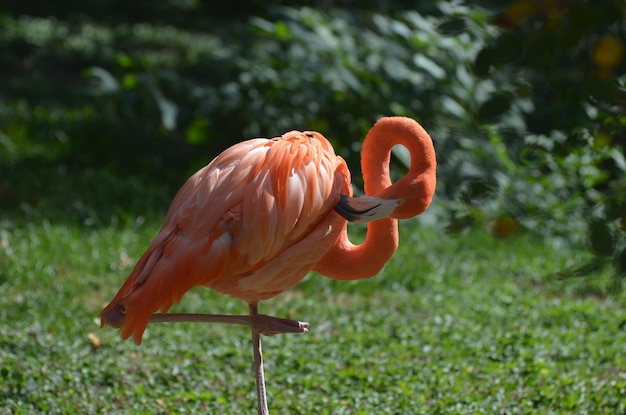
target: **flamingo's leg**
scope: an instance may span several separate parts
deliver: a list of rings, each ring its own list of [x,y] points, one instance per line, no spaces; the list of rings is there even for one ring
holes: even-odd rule
[[[234,315],[200,314],[175,313],[153,314],[150,319],[150,323],[179,322],[205,322],[246,325],[251,328],[254,358],[254,364],[256,383],[258,410],[258,415],[269,415],[267,403],[262,354],[261,334],[270,336],[282,333],[304,333],[308,332],[308,323],[289,319],[280,318],[259,314],[257,304],[249,304],[249,315]]]
[[[267,404],[263,363],[261,339],[260,336],[261,333],[257,327],[251,326],[254,360],[254,366],[256,381],[256,385],[258,409],[258,415],[269,415]],[[249,304],[250,316],[254,317],[258,315],[258,311],[257,304]]]
[[[204,322],[230,324],[246,325],[257,330],[261,334],[270,336],[282,333],[304,333],[308,332],[308,323],[295,320],[280,318],[261,314],[241,315],[198,314],[178,313],[164,313],[151,315],[150,323],[183,322]]]

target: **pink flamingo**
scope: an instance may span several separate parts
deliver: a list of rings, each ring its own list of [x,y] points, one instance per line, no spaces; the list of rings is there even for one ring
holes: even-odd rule
[[[197,321],[249,325],[252,331],[259,414],[268,414],[262,358],[260,334],[302,333],[307,331],[308,323],[258,314],[258,302],[275,296],[297,284],[311,270],[337,280],[350,280],[370,278],[379,272],[398,247],[397,219],[410,218],[423,212],[431,202],[436,186],[436,159],[431,137],[416,121],[403,117],[387,117],[381,119],[370,129],[362,146],[361,158],[366,197],[352,198],[350,173],[344,160],[335,154],[331,145],[320,133],[292,131],[272,139],[252,139],[232,146],[195,174],[183,185],[171,203],[162,228],[112,301],[101,313],[102,324],[121,329],[122,339],[132,336],[138,345],[149,322]],[[194,286],[203,286],[248,302],[250,315],[165,314],[169,308]],[[403,145],[411,153],[411,164],[407,174],[392,185],[389,174],[390,149],[395,145]],[[347,234],[347,220],[368,223],[367,239],[360,245],[350,244]]]

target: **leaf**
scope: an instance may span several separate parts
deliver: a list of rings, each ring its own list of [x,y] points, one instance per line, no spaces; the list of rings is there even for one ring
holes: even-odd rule
[[[437,28],[438,31],[445,35],[455,35],[466,32],[467,27],[465,18],[461,17],[453,17],[448,19],[447,19],[440,24]]]
[[[477,75],[482,77],[487,76],[492,67],[496,68],[502,65],[516,62],[522,52],[524,47],[523,38],[513,34],[507,33],[498,38],[496,42],[485,47],[478,53],[474,62],[474,71]]]
[[[474,62],[473,68],[475,74],[481,77],[487,76],[490,70],[493,65],[494,57],[494,52],[492,47],[485,47],[478,52]]]
[[[249,25],[255,30],[256,34],[260,35],[271,36],[274,31],[274,24],[268,20],[258,17],[251,17]]]
[[[501,116],[508,112],[513,98],[510,93],[496,93],[481,105],[477,112],[477,117],[480,122],[487,123],[497,122]]]
[[[125,54],[120,54],[115,57],[115,60],[117,64],[117,65],[124,68],[128,68],[132,67],[134,63],[132,58],[129,56]]]
[[[443,79],[446,75],[445,70],[431,59],[422,54],[415,54],[413,60],[415,65],[423,69],[432,75],[435,79]]]
[[[210,124],[207,118],[201,117],[193,120],[190,124],[185,131],[185,134],[187,142],[192,145],[198,145],[207,142],[209,134]]]
[[[594,220],[589,225],[589,241],[590,247],[594,254],[601,257],[610,257],[613,253],[615,249],[615,237],[608,224],[600,220]]]
[[[124,75],[122,79],[122,84],[124,89],[127,90],[133,89],[137,87],[138,85],[138,78],[136,74],[132,73],[129,73]]]
[[[92,89],[93,93],[99,95],[103,95],[116,93],[120,90],[120,86],[117,80],[110,72],[103,68],[99,67],[92,67],[83,72],[86,77],[95,78],[96,82]]]
[[[623,153],[619,150],[615,148],[613,148],[610,153],[611,157],[615,163],[616,165],[621,171],[626,172],[626,160],[624,157]]]
[[[274,26],[274,33],[276,37],[279,41],[287,41],[291,40],[292,36],[291,30],[289,28],[284,22],[277,22]]]
[[[161,112],[161,121],[163,125],[167,130],[171,131],[176,128],[176,121],[178,113],[178,106],[173,102],[167,99],[151,78],[146,78],[146,83],[149,90],[153,96]]]

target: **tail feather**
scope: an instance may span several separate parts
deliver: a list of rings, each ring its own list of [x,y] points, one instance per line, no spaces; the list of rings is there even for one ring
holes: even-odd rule
[[[152,314],[160,308],[169,308],[170,305],[158,303],[169,296],[160,294],[168,289],[162,286],[162,282],[158,276],[150,276],[162,257],[164,241],[155,240],[140,259],[130,275],[111,302],[100,312],[101,322],[101,327],[108,326],[115,328],[121,328],[121,335],[124,340],[133,335],[135,343],[140,344],[146,327]]]

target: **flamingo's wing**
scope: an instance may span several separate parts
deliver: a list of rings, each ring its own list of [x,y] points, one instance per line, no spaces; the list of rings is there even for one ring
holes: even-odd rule
[[[231,147],[190,178],[177,193],[168,211],[163,227],[116,296],[101,314],[103,324],[122,328],[122,338],[133,336],[138,344],[150,317],[157,310],[166,311],[194,286],[205,285],[238,297],[238,290],[230,287],[240,283],[240,279],[253,277],[257,269],[264,269],[262,277],[271,280],[272,274],[282,271],[274,265],[285,251],[291,259],[299,244],[322,222],[338,201],[341,193],[349,192],[349,174],[343,160],[335,155],[328,141],[317,133],[302,133],[293,131],[273,140],[261,139],[249,140]],[[273,289],[269,287],[265,293],[258,292],[258,299],[267,298]],[[251,301],[255,294],[249,292],[244,299]],[[261,290],[259,284],[252,283],[247,285]],[[306,249],[315,249],[308,243]]]

